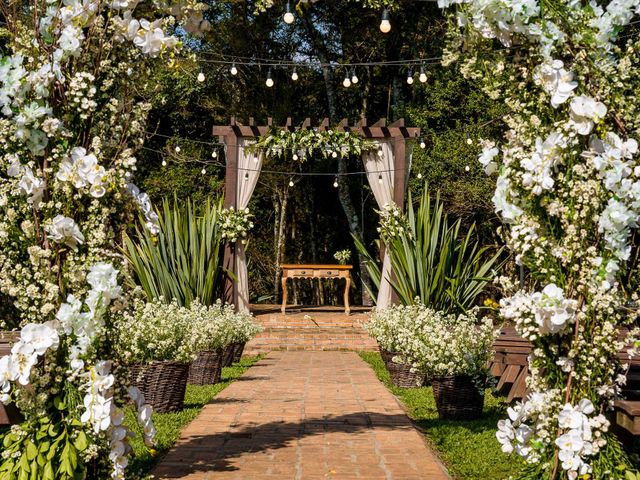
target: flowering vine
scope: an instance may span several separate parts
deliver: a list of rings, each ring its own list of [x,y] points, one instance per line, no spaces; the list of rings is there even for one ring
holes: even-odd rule
[[[616,354],[637,338],[637,331],[620,340],[621,329],[633,319],[626,301],[637,300],[636,259],[638,245],[634,238],[640,216],[640,169],[637,138],[640,134],[637,106],[640,38],[619,35],[640,11],[638,1],[613,0],[606,5],[580,1],[536,2],[504,2],[497,0],[439,1],[441,8],[456,4],[444,63],[459,60],[466,77],[481,80],[486,94],[509,105],[510,111],[504,119],[508,129],[501,145],[485,139],[479,160],[489,175],[497,174],[494,204],[505,225],[503,234],[517,261],[531,274],[533,290],[515,288],[507,279],[503,282],[508,296],[501,301],[501,312],[534,347],[529,362],[528,397],[509,410],[509,418],[500,422],[497,436],[505,452],[520,454],[529,464],[522,477],[540,479],[573,478],[622,479],[632,466],[617,441],[610,433],[606,415],[619,395],[626,376]]]

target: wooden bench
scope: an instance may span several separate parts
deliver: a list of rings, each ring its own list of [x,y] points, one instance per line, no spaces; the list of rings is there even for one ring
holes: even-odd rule
[[[494,343],[495,354],[488,364],[489,371],[497,380],[496,390],[500,395],[505,396],[508,402],[524,398],[527,394],[526,379],[528,375],[528,357],[532,349],[531,344],[517,333],[513,327],[504,327]],[[627,352],[627,346],[617,354],[620,361],[629,365],[627,373],[627,383],[622,389],[622,396],[626,399],[616,401],[615,406],[616,423],[633,435],[640,435],[640,357],[629,359]],[[626,335],[627,330],[620,331],[621,336]]]

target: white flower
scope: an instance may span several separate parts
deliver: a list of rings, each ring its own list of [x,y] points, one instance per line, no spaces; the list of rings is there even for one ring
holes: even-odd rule
[[[59,339],[58,332],[49,325],[45,324],[26,324],[21,331],[21,340],[26,343],[30,344],[36,354],[43,355],[50,348],[55,349],[59,346]]]
[[[536,79],[541,83],[543,87],[551,96],[551,105],[555,108],[569,99],[573,94],[573,90],[578,86],[577,82],[573,81],[573,73],[564,69],[564,63],[559,60],[554,60],[550,63],[546,63],[540,66],[536,73]]]
[[[552,173],[554,168],[561,158],[562,149],[566,146],[566,141],[563,135],[558,132],[553,132],[543,141],[539,136],[536,140],[535,152],[528,158],[520,162],[526,172],[522,176],[522,184],[526,187],[530,188],[533,194],[537,195],[541,194],[543,190],[548,190],[552,188],[554,184]]]
[[[59,170],[56,176],[60,181],[69,182],[73,184],[75,188],[88,188],[91,195],[95,198],[101,198],[106,192],[107,174],[105,168],[99,165],[96,156],[87,152],[85,148],[81,147],[76,147],[71,150],[70,156],[65,157],[61,163]]]
[[[119,298],[121,295],[121,288],[117,282],[117,278],[119,271],[110,264],[101,262],[92,266],[87,276],[87,281],[91,286],[93,291],[100,293],[104,300],[108,301]]]
[[[572,99],[570,106],[570,111],[571,125],[580,135],[588,135],[592,131],[594,124],[604,118],[607,112],[606,106],[602,103],[590,97],[584,96],[578,96]]]
[[[495,192],[492,200],[494,204],[496,212],[501,214],[502,219],[507,223],[511,223],[524,213],[522,209],[511,202],[508,198],[512,192],[510,179],[506,175],[500,175],[497,179]]]
[[[555,444],[562,450],[570,452],[580,452],[584,446],[584,442],[579,432],[573,430],[569,432],[562,435],[556,439]]]
[[[12,363],[12,359],[11,355],[6,355],[0,358],[0,395],[6,395],[10,391],[11,385],[11,381],[16,380],[13,376],[14,369]]]
[[[43,197],[45,186],[45,181],[34,175],[30,167],[25,167],[23,171],[23,175],[18,184],[18,186],[22,193],[29,196],[28,202],[36,209],[38,209]]]
[[[498,441],[501,445],[501,450],[505,453],[509,454],[513,452],[514,448],[512,443],[515,438],[515,431],[512,425],[510,420],[506,419],[507,420],[500,420],[498,423],[498,430],[496,433],[496,437]]]
[[[484,166],[485,172],[488,175],[490,175],[497,171],[497,164],[493,160],[500,152],[498,148],[494,146],[490,147],[484,147],[478,159],[480,163]]]
[[[11,352],[12,357],[9,366],[9,372],[12,380],[17,380],[22,385],[29,385],[31,370],[36,364],[38,360],[38,356],[35,352],[33,346],[21,340],[13,345]]]
[[[56,215],[50,224],[46,225],[45,229],[50,239],[58,243],[62,243],[75,250],[77,250],[78,246],[84,243],[85,238],[81,232],[73,219],[62,215]]]

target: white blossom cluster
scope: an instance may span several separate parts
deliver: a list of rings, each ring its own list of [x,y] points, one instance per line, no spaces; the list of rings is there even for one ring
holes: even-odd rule
[[[239,238],[243,245],[245,243],[249,232],[254,226],[252,219],[253,216],[248,208],[235,210],[234,207],[224,208],[220,213],[219,226],[221,233],[221,238],[234,244]]]
[[[509,420],[502,421],[497,435],[509,453],[513,448],[534,464],[558,476],[608,478],[601,461],[587,460],[600,455],[618,456],[602,416],[612,406],[624,380],[624,370],[616,356],[623,345],[617,340],[620,327],[631,320],[625,307],[630,292],[638,289],[637,270],[632,260],[638,253],[637,241],[633,240],[640,223],[640,179],[638,93],[640,69],[640,40],[637,35],[619,36],[640,13],[638,0],[612,0],[607,2],[561,1],[546,9],[539,1],[507,2],[500,0],[440,1],[442,6],[457,4],[444,62],[462,59],[461,70],[466,77],[480,81],[487,96],[507,105],[505,141],[483,140],[479,160],[488,175],[497,174],[494,206],[504,224],[502,233],[517,262],[528,273],[532,287],[508,290],[500,304],[503,317],[514,324],[519,333],[533,343],[527,382],[531,395],[519,413],[511,411]],[[496,50],[490,40],[497,39],[508,49]]]
[[[377,229],[383,239],[388,241],[407,234],[411,235],[412,234],[408,220],[399,207],[394,202],[383,205],[382,210],[378,211],[380,218],[379,225]]]

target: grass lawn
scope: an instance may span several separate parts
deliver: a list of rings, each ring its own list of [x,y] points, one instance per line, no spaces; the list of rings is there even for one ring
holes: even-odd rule
[[[523,463],[516,456],[510,457],[501,452],[499,444],[495,437],[497,420],[505,417],[506,403],[487,392],[483,417],[474,421],[461,421],[439,420],[431,387],[415,388],[398,388],[393,386],[389,375],[379,354],[361,351],[360,356],[371,365],[378,377],[406,406],[409,415],[423,431],[455,479],[464,480],[476,480],[483,479],[500,480],[516,474],[522,467]]]
[[[242,359],[240,363],[228,368],[223,368],[221,381],[214,385],[202,386],[188,385],[186,393],[184,408],[181,412],[164,414],[154,413],[152,419],[157,432],[155,441],[157,453],[155,457],[151,455],[142,440],[141,435],[137,435],[130,443],[133,449],[134,454],[127,472],[133,478],[144,478],[154,466],[156,461],[173,446],[179,437],[181,430],[195,418],[206,404],[231,383],[239,377],[251,366],[258,361],[260,357],[248,357]],[[125,424],[135,432],[140,432],[140,428],[137,423],[133,409],[127,407]]]

